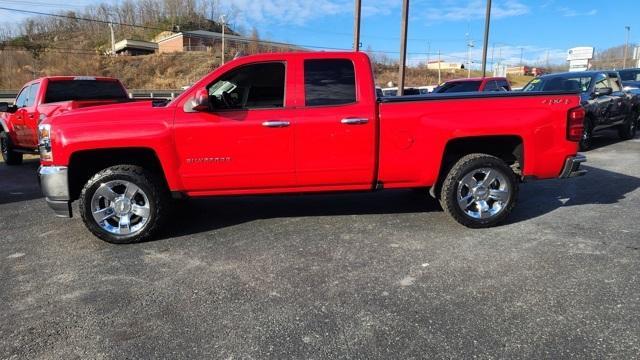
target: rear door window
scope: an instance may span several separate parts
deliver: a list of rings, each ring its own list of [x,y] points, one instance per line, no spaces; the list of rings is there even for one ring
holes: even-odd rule
[[[356,102],[356,89],[354,65],[350,60],[344,59],[315,59],[304,61],[305,106],[318,106],[341,105],[348,104]]]
[[[35,103],[36,98],[38,94],[40,86],[40,83],[36,83],[31,85],[29,89],[28,94],[25,105],[26,107],[30,107],[34,105]]]
[[[123,100],[128,99],[128,95],[119,82],[115,81],[85,80],[58,80],[54,81],[49,81],[44,103],[50,103],[77,100]]]
[[[610,86],[611,87],[613,92],[618,92],[622,91],[622,88],[618,78],[615,74],[609,76]]]

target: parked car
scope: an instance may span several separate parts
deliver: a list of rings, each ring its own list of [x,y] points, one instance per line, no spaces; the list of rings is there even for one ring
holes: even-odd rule
[[[576,151],[581,134],[584,114],[578,95],[562,93],[499,93],[388,97],[376,99],[372,67],[367,54],[354,52],[304,52],[263,54],[238,58],[218,68],[168,104],[144,102],[81,109],[47,118],[40,124],[41,182],[46,200],[59,216],[71,217],[71,202],[79,198],[79,211],[87,227],[98,237],[113,243],[129,243],[151,238],[165,220],[170,197],[304,193],[430,187],[430,194],[439,199],[445,211],[459,223],[472,228],[492,227],[504,220],[515,206],[521,179],[565,178],[584,174],[579,165],[586,159]]]
[[[422,92],[419,88],[409,87],[405,87],[404,90],[404,94],[402,94],[406,96],[413,95],[418,95],[422,94]],[[389,87],[391,88],[386,88],[382,89],[383,95],[384,96],[397,96],[398,91],[398,87]]]
[[[4,162],[8,165],[16,165],[22,163],[23,154],[37,154],[38,141],[37,136],[37,126],[45,118],[62,112],[85,107],[109,104],[116,102],[129,100],[127,92],[121,82],[113,78],[80,76],[82,77],[44,77],[27,83],[19,92],[13,105],[6,103],[0,103],[0,110],[3,114],[0,118],[0,143]]]
[[[618,72],[622,81],[622,84],[625,90],[633,90],[635,91],[640,90],[640,68],[636,68],[634,69],[629,69],[619,70]]]
[[[618,129],[619,136],[623,139],[630,139],[635,136],[640,112],[635,95],[623,91],[622,85],[618,73],[614,71],[589,71],[585,72],[571,72],[545,75],[530,81],[522,91],[526,92],[547,91],[573,91],[581,94],[581,103],[586,111],[584,130],[580,144],[581,151],[588,150],[592,145],[593,134],[598,131],[614,127]]]
[[[503,77],[486,77],[484,78],[467,78],[451,80],[442,84],[433,90],[433,93],[449,93],[472,92],[500,92],[511,91],[511,85],[507,79]]]

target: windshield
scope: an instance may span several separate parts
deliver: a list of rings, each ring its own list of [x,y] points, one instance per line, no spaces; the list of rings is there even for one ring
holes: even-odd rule
[[[128,95],[119,82],[110,80],[109,81],[89,80],[56,80],[48,82],[44,103],[50,103],[77,100],[121,100],[128,99]]]
[[[478,92],[482,81],[465,81],[463,82],[456,82],[446,83],[434,91],[436,93],[450,93],[471,92]]]
[[[591,82],[591,77],[554,76],[556,77],[551,77],[537,78],[530,81],[523,89],[524,92],[531,91],[574,91],[587,92]]]
[[[632,70],[623,70],[619,71],[620,76],[622,81],[640,81],[640,69],[634,69]]]

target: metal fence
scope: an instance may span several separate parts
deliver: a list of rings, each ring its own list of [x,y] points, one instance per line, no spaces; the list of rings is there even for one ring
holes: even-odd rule
[[[173,99],[183,92],[185,90],[172,89],[167,90],[163,89],[150,90],[144,89],[142,90],[128,90],[130,98],[152,98],[169,99]],[[16,97],[19,90],[0,90],[0,101],[5,102],[13,102]]]

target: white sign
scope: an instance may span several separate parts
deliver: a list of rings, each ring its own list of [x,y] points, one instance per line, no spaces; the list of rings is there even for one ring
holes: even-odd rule
[[[594,48],[592,47],[577,47],[568,50],[567,61],[580,60],[588,60],[593,59],[594,55]]]

